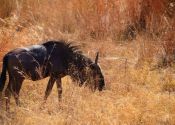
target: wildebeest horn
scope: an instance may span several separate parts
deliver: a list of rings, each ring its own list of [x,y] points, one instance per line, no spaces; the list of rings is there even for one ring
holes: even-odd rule
[[[98,62],[99,52],[97,52],[95,60],[95,64],[99,63]]]

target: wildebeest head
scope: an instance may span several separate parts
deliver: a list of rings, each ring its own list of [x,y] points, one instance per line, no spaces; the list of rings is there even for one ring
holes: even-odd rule
[[[88,58],[83,55],[79,54],[73,57],[74,59],[73,63],[70,63],[68,71],[69,75],[71,76],[73,81],[78,81],[77,83],[81,86],[83,85],[88,86],[94,91],[98,89],[100,91],[102,91],[105,85],[104,78],[104,77],[101,70],[100,66],[98,65],[98,61],[99,53],[97,53],[95,60],[95,62],[94,62]]]
[[[105,86],[104,77],[101,70],[100,66],[98,65],[98,61],[99,53],[98,51],[95,59],[95,62],[93,63],[89,66],[90,72],[91,82],[94,84],[91,84],[93,88],[93,90],[99,89],[97,90],[102,91],[103,90]]]

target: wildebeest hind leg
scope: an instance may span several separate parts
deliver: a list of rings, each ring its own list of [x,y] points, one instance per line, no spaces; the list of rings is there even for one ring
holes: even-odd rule
[[[15,100],[17,106],[20,106],[19,95],[20,90],[24,79],[21,77],[17,77],[19,78],[14,79],[13,88],[13,93]]]
[[[9,82],[7,87],[5,91],[6,105],[6,111],[9,111],[10,109],[10,101],[12,89],[12,82],[9,78]]]

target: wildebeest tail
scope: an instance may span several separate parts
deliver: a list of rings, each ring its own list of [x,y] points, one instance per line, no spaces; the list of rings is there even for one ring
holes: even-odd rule
[[[4,56],[3,61],[2,72],[0,78],[0,92],[2,92],[5,84],[6,78],[6,73],[8,60],[8,56]]]

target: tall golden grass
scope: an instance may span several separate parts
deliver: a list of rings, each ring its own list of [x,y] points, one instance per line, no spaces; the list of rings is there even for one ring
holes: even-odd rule
[[[128,31],[129,32],[140,32],[140,30],[145,30],[152,35],[158,36],[163,34],[167,29],[171,27],[174,19],[174,2],[171,0],[160,0],[156,1],[152,0],[125,0],[121,1],[109,0],[86,0],[82,1],[78,0],[67,1],[61,0],[53,0],[52,2],[45,0],[28,0],[24,1],[20,0],[12,0],[14,1],[6,0],[1,0],[1,9],[2,7],[1,16],[3,18],[8,17],[12,13],[17,16],[19,22],[24,25],[26,24],[33,23],[43,26],[44,25],[46,33],[50,29],[53,31],[52,35],[59,31],[65,33],[75,33],[79,32],[81,38],[88,37],[100,39],[109,37],[114,39],[114,40],[126,35]],[[134,31],[130,31],[129,25],[135,27]]]

